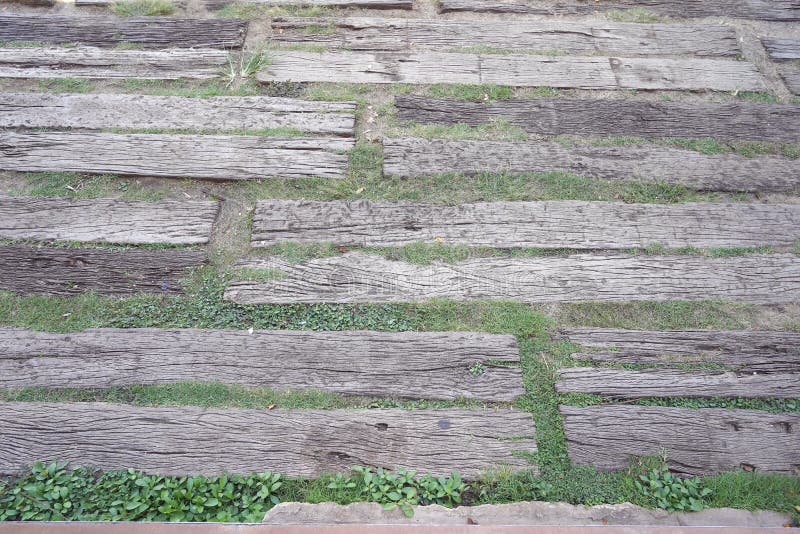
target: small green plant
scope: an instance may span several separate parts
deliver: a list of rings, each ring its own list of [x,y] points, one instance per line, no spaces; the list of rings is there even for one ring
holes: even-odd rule
[[[486,370],[485,366],[480,362],[476,362],[476,363],[471,366],[470,365],[469,371],[472,376],[479,376],[484,374]]]
[[[114,14],[121,17],[150,16],[162,16],[174,14],[175,7],[171,0],[115,0],[110,7]]]
[[[703,487],[701,480],[695,478],[683,479],[671,473],[665,464],[657,468],[654,468],[639,476],[635,483],[635,487],[642,497],[651,504],[670,512],[679,511],[698,511],[708,507],[708,499],[712,493],[711,489]]]

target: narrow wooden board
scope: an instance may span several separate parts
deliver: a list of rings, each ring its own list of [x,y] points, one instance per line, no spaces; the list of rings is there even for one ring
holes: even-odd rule
[[[775,254],[720,258],[689,256],[576,255],[564,257],[497,257],[473,259],[454,264],[435,263],[427,266],[388,260],[376,254],[353,252],[344,255],[311,260],[295,265],[279,258],[264,258],[241,261],[239,267],[258,269],[277,269],[285,273],[284,277],[266,282],[237,281],[229,284],[224,298],[243,304],[344,302],[416,302],[436,298],[460,300],[486,299],[517,300],[528,303],[596,301],[613,302],[637,300],[658,301],[721,299],[762,304],[792,303],[800,297],[800,262],[794,254]]]
[[[800,39],[784,38],[761,38],[762,43],[771,59],[779,61],[788,60],[796,60],[800,59]]]
[[[77,465],[87,465],[109,470],[130,468],[167,475],[242,473],[272,471],[295,477],[314,477],[334,471],[349,471],[353,465],[373,466],[393,469],[401,467],[435,475],[448,475],[455,469],[464,477],[474,479],[484,471],[506,464],[515,471],[533,468],[526,459],[513,455],[514,451],[535,452],[534,425],[529,412],[503,409],[471,410],[459,409],[433,410],[370,409],[366,410],[257,410],[186,407],[141,407],[95,403],[0,403],[0,473],[13,474],[41,458],[56,458]],[[505,439],[512,437],[525,437],[520,440]]]
[[[87,248],[47,248],[18,245],[0,246],[0,289],[26,294],[69,295],[92,291],[102,294],[125,295],[143,292],[167,294],[181,292],[180,280],[190,274],[190,269],[201,266],[205,261],[205,255],[202,251],[173,249],[169,250],[110,250]]]
[[[188,98],[184,97],[111,94],[0,93],[0,127],[24,128],[117,129],[149,129],[227,131],[253,131],[274,128],[291,128],[310,133],[352,137],[354,133],[356,103],[349,102],[321,102],[257,96],[243,97]]]
[[[247,21],[235,19],[185,19],[170,17],[143,17],[121,18],[81,17],[41,14],[30,15],[22,14],[0,14],[0,42],[28,41],[54,44],[77,43],[91,46],[112,47],[120,43],[131,43],[148,48],[218,48],[227,50],[242,48],[248,25]]]
[[[762,472],[796,474],[800,463],[797,430],[800,426],[800,414],[771,414],[763,411],[716,409],[696,409],[638,406],[596,406],[584,408],[561,406],[569,455],[574,464],[593,465],[602,470],[626,469],[632,459],[639,456],[658,456],[666,449],[670,469],[688,475],[711,474],[746,467]]]
[[[413,6],[413,0],[202,0],[207,10],[218,10],[230,4],[235,3],[253,4],[267,6],[323,7],[342,8],[373,9],[383,10],[390,9],[412,10]]]
[[[561,171],[598,179],[673,183],[703,190],[734,191],[794,191],[800,188],[800,160],[776,156],[746,157],[734,154],[708,155],[693,151],[656,145],[626,146],[593,146],[589,144],[578,144],[568,147],[556,142],[459,141],[413,138],[384,139],[384,174],[391,176],[414,177],[451,173],[477,174],[484,173],[542,173]]]
[[[555,390],[560,393],[576,392],[599,395],[604,397],[633,399],[651,397],[679,397],[700,398],[723,397],[761,398],[800,398],[800,373],[760,374],[745,374],[726,371],[691,371],[671,369],[656,369],[634,370],[611,368],[583,367],[558,369]]]
[[[78,133],[22,133],[2,132],[0,136],[0,169],[18,171],[64,171],[142,176],[202,178],[224,180],[241,180],[273,176],[291,178],[314,176],[326,178],[340,178],[346,175],[348,158],[345,152],[354,146],[353,139],[331,138],[276,138],[257,136]]]
[[[422,49],[445,50],[483,46],[511,51],[515,50],[605,53],[632,55],[690,55],[712,57],[734,57],[741,53],[733,28],[719,25],[678,25],[619,23],[603,21],[586,22],[544,21],[529,21],[522,23],[511,21],[475,21],[428,19],[396,19],[357,17],[339,19],[298,17],[300,18],[277,18],[272,21],[272,41],[305,45],[321,45],[331,48],[371,51],[405,51]]]
[[[228,65],[228,53],[222,50],[210,49],[123,50],[79,46],[75,47],[0,47],[0,78],[70,78],[115,79],[135,78],[160,80],[189,79],[211,79],[219,77]]]
[[[667,138],[672,137],[695,138],[711,137],[724,140],[776,141],[797,142],[800,138],[800,104],[738,103],[719,104],[593,99],[560,99],[511,100],[486,103],[431,98],[415,95],[396,95],[395,100],[399,120],[417,123],[462,124],[476,126],[502,120],[531,133],[555,136],[565,134],[584,136],[629,136],[649,138]]]
[[[619,249],[642,248],[656,243],[673,248],[689,246],[710,247],[773,245],[792,247],[800,235],[800,205],[784,204],[731,204],[691,203],[670,205],[572,201],[532,202],[493,202],[449,206],[403,202],[372,202],[368,200],[324,202],[298,200],[266,200],[256,202],[251,243],[255,247],[268,247],[280,241],[325,242],[347,245],[395,247],[420,241],[504,248],[527,247],[589,249]]]
[[[258,81],[384,83],[432,84],[437,83],[494,84],[513,86],[546,86],[562,88],[606,89],[717,90],[722,91],[739,90],[766,91],[765,81],[754,65],[745,62],[711,59],[613,58],[598,56],[557,56],[445,53],[432,52],[422,53],[316,52],[272,51],[270,65],[257,74]]]
[[[494,366],[491,361],[520,362],[515,336],[464,332],[429,333],[415,332],[393,333],[357,331],[334,332],[199,330],[125,329],[100,329],[64,335],[0,328],[0,388],[48,387],[104,388],[144,384],[167,384],[187,381],[224,383],[281,390],[314,390],[365,396],[455,400],[462,398],[509,403],[525,393],[520,367]],[[479,363],[484,366],[484,372],[474,374],[469,370]]]
[[[75,6],[80,7],[90,6],[99,7],[107,7],[111,5],[115,0],[74,0]],[[172,0],[172,4],[177,8],[186,8],[186,0]]]
[[[790,92],[795,95],[800,95],[800,66],[792,64],[787,64],[778,66],[778,71],[780,75]]]

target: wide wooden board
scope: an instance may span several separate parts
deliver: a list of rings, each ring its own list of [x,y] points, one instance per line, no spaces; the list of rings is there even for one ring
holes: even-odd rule
[[[475,174],[486,173],[541,173],[563,171],[587,177],[609,180],[644,181],[660,181],[703,190],[734,191],[794,191],[800,188],[800,160],[778,156],[746,157],[734,154],[708,155],[693,151],[656,145],[624,146],[595,146],[583,143],[565,146],[557,142],[458,141],[414,138],[384,139],[384,173],[390,176],[413,177],[451,173]]]
[[[205,255],[202,251],[173,249],[163,250],[111,250],[88,248],[51,248],[16,245],[0,245],[0,289],[26,294],[69,295],[92,291],[102,294],[125,295],[143,292],[167,294],[181,291],[181,280],[190,274],[190,269],[201,266],[205,261]]]
[[[348,158],[345,152],[354,146],[353,140],[340,138],[278,138],[256,136],[78,133],[25,133],[3,132],[0,136],[0,169],[27,172],[60,171],[141,176],[182,177],[227,180],[241,180],[274,176],[289,178],[314,176],[326,178],[342,178],[347,170]]]
[[[280,241],[331,242],[342,245],[381,246],[402,246],[418,241],[504,248],[525,247],[589,249],[625,249],[648,246],[655,243],[674,248],[689,246],[708,247],[775,245],[791,247],[800,236],[800,204],[730,204],[692,203],[668,205],[573,201],[529,202],[493,202],[449,206],[403,202],[374,202],[367,200],[323,202],[299,200],[264,200],[257,202],[253,221],[252,244],[256,247],[268,247]]]
[[[658,301],[720,299],[761,304],[794,303],[800,296],[800,262],[794,254],[753,255],[725,258],[690,256],[575,255],[563,257],[503,257],[477,258],[453,264],[418,265],[389,260],[375,254],[352,252],[343,255],[312,260],[295,265],[279,258],[259,258],[241,261],[238,265],[245,268],[281,270],[285,276],[266,282],[239,281],[229,284],[224,298],[243,304],[343,302],[414,302],[437,298],[460,300],[486,299],[515,300],[532,303],[598,301],[613,302],[637,300]]]
[[[203,0],[204,7],[210,10],[217,10],[233,3],[253,4],[267,6],[321,7],[342,8],[377,9],[396,9],[411,10],[413,7],[413,0]]]
[[[574,464],[593,465],[602,470],[624,469],[636,456],[658,456],[666,449],[669,467],[676,472],[692,475],[711,474],[745,467],[758,472],[796,474],[800,463],[800,450],[797,431],[800,426],[800,414],[772,414],[762,411],[718,409],[696,409],[638,406],[596,406],[584,408],[561,406],[569,455]]]
[[[760,91],[766,90],[765,80],[753,65],[742,61],[711,59],[626,58],[593,56],[556,56],[448,53],[433,52],[411,53],[387,52],[306,52],[281,50],[270,53],[271,63],[257,74],[257,80],[267,83],[276,81],[303,82],[399,83],[420,84],[451,83],[472,84],[494,84],[512,86],[546,86],[562,88],[611,89],[711,90],[727,91],[736,90]]]
[[[796,60],[800,59],[800,39],[784,38],[776,38],[762,37],[761,41],[771,59],[778,61],[789,60]]]
[[[505,121],[530,133],[555,136],[565,134],[583,136],[628,136],[650,138],[668,138],[672,137],[695,138],[711,137],[724,140],[776,141],[797,142],[800,138],[800,104],[738,103],[719,104],[596,99],[562,99],[509,100],[486,103],[432,98],[416,95],[396,95],[395,102],[399,120],[417,123],[462,124],[477,126],[500,120]]]
[[[535,452],[534,425],[529,412],[505,409],[468,410],[462,409],[405,411],[398,409],[352,410],[256,410],[186,407],[141,407],[95,403],[0,403],[0,473],[12,474],[43,458],[56,458],[76,465],[89,465],[108,470],[129,468],[167,475],[242,473],[272,471],[294,477],[314,477],[335,471],[349,471],[353,465],[373,466],[393,469],[401,467],[435,475],[448,475],[455,469],[463,476],[474,479],[484,471],[504,464],[516,471],[532,468],[526,459],[512,453],[516,451]]]

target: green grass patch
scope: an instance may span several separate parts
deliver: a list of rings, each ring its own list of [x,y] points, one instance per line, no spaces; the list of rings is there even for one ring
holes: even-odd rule
[[[122,17],[151,16],[163,16],[172,15],[175,11],[175,5],[169,0],[116,0],[111,4],[110,8],[115,15]]]
[[[233,2],[216,11],[215,16],[222,18],[255,19],[269,17],[313,17],[334,16],[339,12],[336,9],[323,6],[306,6],[290,5],[276,6],[262,5],[245,2]]]
[[[180,96],[201,98],[205,97],[226,96],[255,96],[260,94],[260,87],[253,80],[247,80],[235,87],[230,86],[223,83],[182,80],[160,80],[126,79],[112,84],[127,93],[136,94],[144,94],[158,96]]]
[[[463,84],[436,84],[428,87],[427,92],[431,97],[440,98],[449,98],[466,101],[491,101],[512,99],[514,96],[513,88],[508,86],[502,86],[490,84],[477,85]]]
[[[707,155],[717,155],[734,154],[750,158],[768,155],[779,155],[794,159],[800,158],[800,143],[778,143],[731,141],[722,141],[712,138],[702,138],[698,139],[682,138],[650,139],[627,136],[611,136],[613,137],[597,138],[591,140],[592,146],[611,146],[632,147],[654,145],[658,145],[684,149]],[[556,141],[567,147],[578,146],[583,140],[573,136],[563,135],[556,137]]]
[[[72,78],[52,78],[48,79],[39,80],[38,84],[41,91],[56,93],[88,93],[93,91],[96,87],[94,83],[88,80]]]
[[[394,129],[387,135],[395,137],[409,136],[414,137],[460,140],[489,140],[522,141],[528,138],[527,133],[519,127],[511,124],[506,120],[496,120],[488,123],[475,126],[465,124],[441,125],[437,124],[412,124]]]
[[[78,198],[100,198],[110,196],[116,196],[131,200],[160,200],[163,196],[163,192],[158,189],[143,186],[138,181],[125,179],[110,175],[90,176],[68,172],[46,172],[42,173],[26,173],[26,185],[22,188],[10,191],[10,195],[23,196],[40,196]]]
[[[610,10],[605,12],[605,17],[610,20],[618,22],[651,23],[659,22],[663,20],[663,17],[643,7],[633,7],[629,9],[619,10]]]

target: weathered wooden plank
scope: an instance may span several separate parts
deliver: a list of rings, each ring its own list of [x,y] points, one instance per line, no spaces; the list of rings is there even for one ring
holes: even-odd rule
[[[696,409],[638,406],[596,406],[584,408],[561,406],[569,455],[574,464],[593,465],[602,470],[622,469],[628,466],[631,459],[638,456],[659,455],[666,449],[670,468],[677,472],[692,475],[710,474],[739,468],[745,466],[763,472],[796,474],[800,464],[797,430],[800,425],[800,416],[795,414],[771,414],[763,411],[716,409]]]
[[[257,410],[186,407],[140,407],[95,403],[55,404],[33,403],[0,403],[0,473],[16,473],[27,465],[44,458],[57,458],[78,465],[90,465],[105,469],[131,468],[167,475],[242,473],[273,471],[290,476],[314,477],[334,471],[349,471],[354,464],[394,469],[400,467],[437,475],[449,475],[452,469],[469,478],[476,478],[482,471],[504,464],[516,470],[532,468],[527,460],[511,453],[517,450],[531,452],[535,451],[534,425],[529,412],[505,409],[469,410],[460,409],[407,411],[399,409],[351,410]],[[510,437],[525,437],[521,440],[505,440]]]
[[[228,53],[222,50],[209,49],[122,50],[80,46],[76,47],[0,47],[0,78],[82,78],[105,79],[132,78],[167,80],[186,78],[195,79],[211,79],[219,77],[228,63]]]
[[[796,95],[800,95],[800,66],[792,64],[787,64],[778,66],[778,72],[792,94]]]
[[[532,202],[494,202],[449,206],[403,202],[372,202],[368,200],[323,202],[299,200],[266,200],[257,202],[253,221],[252,246],[267,247],[281,241],[316,242],[325,241],[343,245],[379,246],[401,246],[420,241],[505,248],[524,247],[592,249],[626,249],[644,247],[655,243],[674,248],[689,246],[710,247],[773,245],[792,246],[800,236],[800,205],[782,204],[729,204],[695,203],[667,205],[572,201]]]
[[[90,6],[101,7],[107,7],[111,5],[115,0],[74,0],[75,6],[80,7]],[[178,8],[186,8],[186,0],[171,0],[173,5]]]
[[[351,395],[454,400],[463,398],[510,403],[524,393],[520,368],[492,365],[490,361],[519,362],[515,336],[474,333],[427,333],[263,331],[130,329],[101,329],[63,335],[0,327],[0,387],[9,389],[38,386],[51,388],[70,387],[103,388],[143,384],[165,384],[188,381],[225,383],[282,390],[319,390]],[[476,364],[484,365],[482,374],[475,371]]]
[[[563,88],[602,89],[728,90],[766,90],[764,79],[753,65],[745,62],[713,59],[613,58],[598,56],[557,56],[445,53],[432,52],[422,53],[317,52],[275,51],[271,55],[271,64],[257,74],[258,81],[385,83],[431,84],[438,83],[492,84],[515,86],[547,86]]]
[[[528,21],[523,23],[508,21],[473,21],[430,19],[413,19],[353,17],[340,19],[299,17],[295,18],[277,18],[272,21],[272,41],[294,44],[311,44],[353,50],[376,51],[402,51],[424,49],[444,50],[484,46],[506,50],[616,53],[631,55],[689,55],[713,57],[734,57],[741,53],[733,28],[719,25],[678,25],[601,22]]]
[[[800,297],[800,263],[793,254],[775,254],[720,258],[689,256],[576,255],[564,257],[499,257],[472,259],[454,264],[414,265],[360,252],[352,252],[343,255],[312,260],[295,265],[279,258],[264,258],[241,261],[239,267],[283,270],[284,276],[265,282],[240,281],[231,283],[225,293],[225,299],[244,304],[337,302],[414,302],[437,298],[460,300],[485,299],[517,300],[530,303],[559,302],[648,300],[653,301],[718,299],[766,304],[793,302]]]
[[[486,172],[519,174],[564,171],[588,177],[610,180],[649,181],[661,181],[704,190],[735,191],[795,191],[800,185],[800,160],[776,156],[746,157],[734,154],[708,155],[693,151],[656,145],[626,146],[593,146],[589,144],[577,144],[567,147],[557,142],[456,141],[436,139],[396,138],[384,140],[384,174],[391,176],[412,177],[450,173],[478,174]]]
[[[286,6],[309,7],[357,8],[364,9],[396,9],[411,10],[413,7],[413,0],[203,0],[206,9],[213,10],[220,9],[235,2],[237,3],[252,4],[267,6]]]
[[[657,364],[716,363],[741,372],[775,373],[800,372],[800,332],[774,331],[725,331],[715,330],[647,331],[597,328],[566,328],[553,338],[567,340],[595,351],[571,354],[576,359],[603,362]]]
[[[346,174],[348,158],[345,152],[354,146],[353,140],[340,138],[275,138],[256,136],[132,134],[82,133],[24,133],[2,132],[0,136],[0,169],[19,171],[67,171],[106,174],[239,180],[275,176],[289,178],[313,176],[328,178],[340,178]]]
[[[78,43],[91,46],[112,47],[120,43],[132,43],[149,48],[205,48],[238,49],[242,47],[247,28],[247,21],[235,19],[184,19],[169,17],[141,17],[123,18],[80,17],[42,14],[29,15],[23,14],[0,14],[0,42],[29,41],[55,44]]]
[[[112,295],[125,295],[139,292],[174,293],[182,291],[180,280],[188,275],[191,269],[202,265],[205,261],[205,255],[202,251],[173,249],[169,250],[110,250],[86,248],[50,248],[13,245],[0,247],[0,289],[26,294],[70,295],[90,291]]]
[[[800,59],[800,39],[784,38],[776,38],[762,37],[761,41],[771,59],[780,61],[783,60],[795,60]]]
[[[0,93],[0,127],[29,128],[116,129],[150,129],[237,131],[246,131],[285,127],[312,133],[352,137],[354,132],[356,104],[351,102],[321,102],[259,96],[239,97],[188,98],[184,97],[113,94]]]
[[[736,103],[719,104],[593,99],[547,99],[498,101],[489,103],[430,98],[416,95],[396,95],[395,100],[399,120],[420,123],[465,124],[476,126],[499,120],[503,120],[528,132],[545,135],[616,136],[631,136],[649,138],[664,138],[673,137],[696,138],[710,137],[729,140],[773,141],[797,142],[800,138],[800,104]]]

